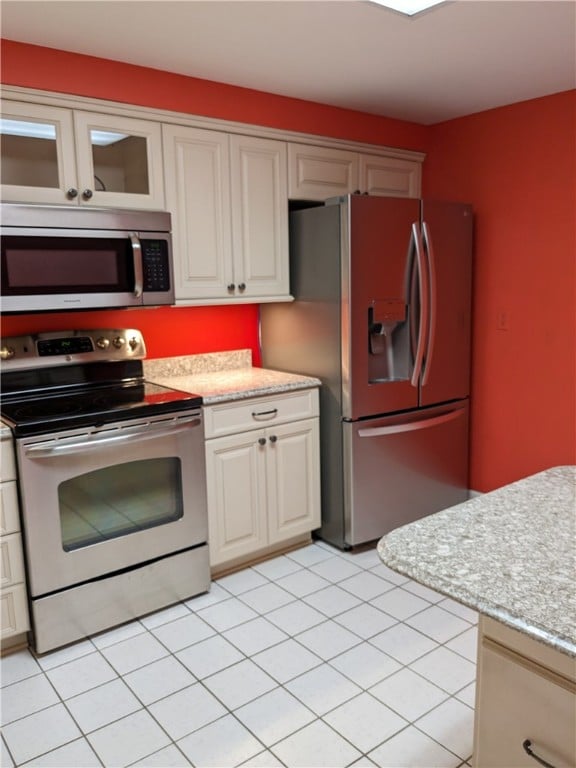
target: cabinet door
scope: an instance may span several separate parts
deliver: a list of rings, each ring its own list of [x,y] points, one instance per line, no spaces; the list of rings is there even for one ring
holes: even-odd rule
[[[202,299],[227,296],[227,286],[233,282],[232,266],[228,136],[224,133],[165,124],[163,131],[167,209],[172,212],[173,250],[175,263],[176,299]]]
[[[576,765],[576,742],[574,738],[574,726],[576,722],[576,685],[573,681],[544,668],[496,643],[484,639],[480,648],[478,686],[476,705],[474,765],[480,768],[533,768],[538,762],[523,749],[524,741],[529,740],[534,753],[557,768],[567,768]]]
[[[18,532],[20,528],[18,497],[18,491],[16,481],[0,482],[0,535]]]
[[[269,540],[271,544],[314,530],[320,526],[320,483],[319,432],[318,419],[314,418],[267,429],[267,448],[266,452],[268,493]]]
[[[164,199],[161,124],[155,122],[89,112],[77,111],[74,116],[79,192],[78,198],[81,204],[99,206],[164,209]]]
[[[267,544],[268,534],[266,522],[266,464],[265,460],[266,442],[263,429],[206,441],[207,502],[208,506],[210,563],[214,566],[260,549]]]
[[[3,588],[24,581],[25,577],[22,538],[20,533],[13,533],[0,538],[0,586]]]
[[[75,163],[72,112],[67,109],[17,102],[3,101],[1,128],[1,162],[0,169],[1,195],[3,200],[31,203],[64,204],[68,203],[76,205],[77,184]]]
[[[28,610],[26,591],[24,584],[17,584],[13,586],[3,589],[0,595],[0,639],[4,640],[19,634],[25,632],[30,628]]]
[[[359,157],[357,153],[343,150],[295,144],[289,144],[288,148],[289,168],[289,198],[295,200],[325,200],[331,197],[348,194],[359,189]]]
[[[361,191],[373,195],[416,198],[420,196],[421,178],[421,166],[419,162],[392,158],[381,157],[373,155],[360,155],[360,179]]]
[[[289,290],[287,162],[285,142],[233,135],[230,139],[231,166],[232,218],[235,297],[280,297],[288,295]]]

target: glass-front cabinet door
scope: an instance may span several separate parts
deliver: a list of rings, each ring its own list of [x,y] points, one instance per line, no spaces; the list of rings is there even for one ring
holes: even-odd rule
[[[80,203],[100,206],[109,206],[163,209],[164,205],[161,124],[151,121],[120,117],[92,112],[74,111],[74,117],[79,193]]]
[[[161,132],[160,124],[150,121],[21,102],[4,102],[0,128],[1,150],[1,200],[14,202],[164,209]]]
[[[72,112],[66,109],[16,102],[4,101],[0,123],[0,146],[1,150],[0,179],[2,201],[56,204],[77,201],[67,195],[68,191],[76,187],[74,136]]]

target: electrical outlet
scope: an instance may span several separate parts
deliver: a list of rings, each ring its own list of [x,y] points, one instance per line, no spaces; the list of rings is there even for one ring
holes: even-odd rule
[[[510,311],[500,309],[497,314],[497,327],[496,325],[497,330],[502,330],[507,331],[510,327]]]

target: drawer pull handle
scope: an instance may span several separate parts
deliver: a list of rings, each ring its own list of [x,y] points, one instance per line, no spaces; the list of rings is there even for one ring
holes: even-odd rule
[[[255,419],[266,420],[274,418],[278,414],[278,410],[279,409],[275,408],[270,410],[259,412],[252,412],[252,417]]]
[[[534,753],[532,749],[532,742],[527,738],[522,744],[524,751],[531,757],[541,765],[547,768],[555,768],[552,764],[546,761]]]
[[[272,435],[271,437],[270,435],[269,441],[272,443],[276,443],[278,438],[277,437],[276,435]]]
[[[262,437],[258,439],[258,444],[262,446],[264,446],[266,443],[266,438]]]

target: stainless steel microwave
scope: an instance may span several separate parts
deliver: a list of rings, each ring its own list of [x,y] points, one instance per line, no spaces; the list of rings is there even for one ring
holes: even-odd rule
[[[3,203],[0,210],[1,268],[1,311],[5,313],[94,309],[167,305],[174,304],[174,293],[170,213],[159,211],[97,209]]]

